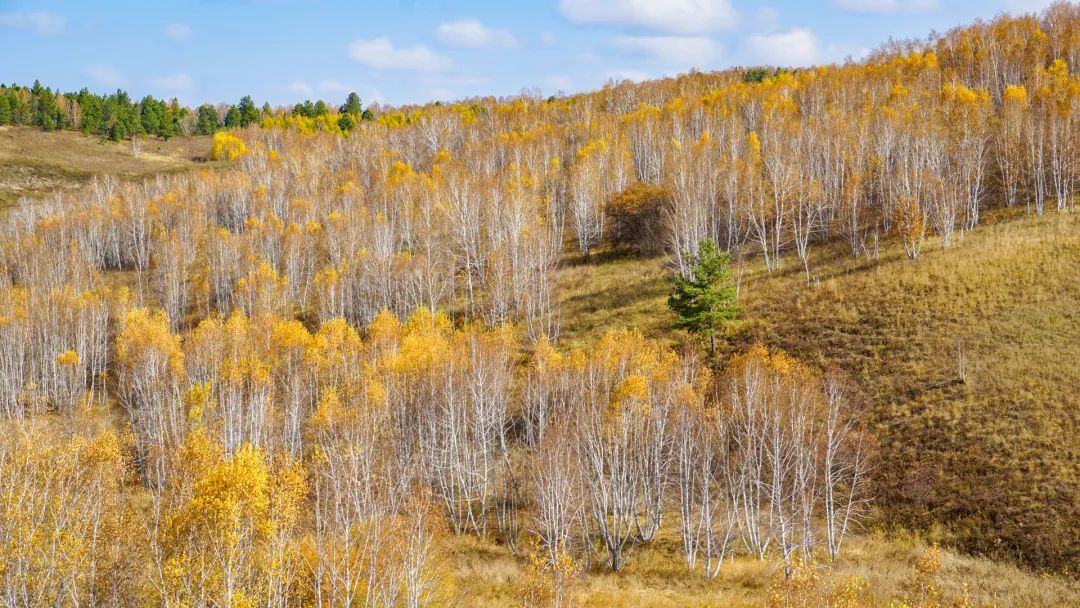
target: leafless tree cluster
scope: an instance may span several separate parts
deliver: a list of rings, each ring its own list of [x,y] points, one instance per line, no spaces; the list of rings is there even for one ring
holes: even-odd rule
[[[537,357],[530,384],[548,384],[556,392],[567,391],[568,398],[549,413],[545,434],[537,446],[532,475],[536,530],[551,561],[566,553],[605,560],[613,570],[622,567],[628,547],[650,540],[676,506],[687,567],[715,578],[725,559],[740,553],[763,558],[776,553],[789,566],[797,550],[803,559],[819,553],[834,560],[846,535],[857,525],[869,502],[865,489],[871,454],[854,408],[844,398],[843,386],[836,378],[819,376],[785,356],[757,347],[733,361],[718,382],[718,402],[711,397],[709,374],[691,360],[654,350],[634,336],[609,334],[589,359],[561,359],[549,353]],[[585,549],[600,546],[595,555]]]

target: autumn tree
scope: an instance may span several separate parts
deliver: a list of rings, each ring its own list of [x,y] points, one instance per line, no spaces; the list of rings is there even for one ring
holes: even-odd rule
[[[660,252],[664,244],[662,240],[664,208],[668,197],[667,192],[662,187],[636,182],[625,191],[615,195],[607,202],[606,213],[610,219],[610,239],[615,246],[630,248],[641,255],[648,255]]]
[[[123,438],[108,430],[95,436],[60,439],[50,436],[38,423],[11,425],[0,445],[0,495],[6,499],[0,517],[0,597],[9,605],[70,605],[107,603],[119,597],[136,597],[144,554],[139,541],[137,513],[125,499],[126,449]]]
[[[1015,206],[1019,200],[1024,181],[1024,138],[1025,118],[1029,102],[1026,89],[1021,85],[1009,85],[1004,89],[1000,113],[995,120],[996,134],[993,140],[994,146],[994,155],[998,169],[1003,192],[1005,205],[1009,207]]]
[[[116,339],[117,374],[119,386],[118,398],[130,421],[135,436],[136,464],[146,483],[152,486],[161,486],[167,479],[169,455],[182,441],[186,431],[186,413],[182,407],[184,355],[180,347],[180,338],[170,332],[168,319],[159,311],[155,312],[140,307],[127,313]]]

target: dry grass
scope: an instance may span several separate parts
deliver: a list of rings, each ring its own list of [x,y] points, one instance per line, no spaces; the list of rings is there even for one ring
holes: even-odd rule
[[[865,407],[880,448],[877,491],[883,524],[934,533],[934,538],[975,554],[1003,557],[1044,568],[1077,571],[1080,562],[1080,444],[1080,364],[1080,216],[1056,212],[1039,219],[1001,211],[946,250],[931,242],[920,259],[910,263],[896,247],[885,247],[880,260],[853,259],[839,248],[813,251],[814,286],[806,286],[798,260],[788,258],[782,270],[769,274],[757,263],[748,267],[741,290],[746,316],[727,344],[728,353],[759,341],[821,366],[839,366],[850,378],[855,398]],[[665,302],[671,280],[663,259],[621,258],[562,270],[565,342],[586,345],[608,325],[636,326],[649,335],[665,336],[671,317]],[[958,383],[958,342],[962,342],[967,364],[967,383]]]
[[[210,150],[210,137],[176,137],[166,141],[150,138],[146,139],[141,155],[137,158],[132,154],[130,142],[112,142],[70,131],[45,132],[35,128],[5,126],[0,128],[0,208],[13,204],[22,196],[38,196],[57,189],[72,189],[84,184],[95,175],[112,174],[124,178],[135,179],[157,174],[188,169],[204,159]]]
[[[634,550],[624,571],[612,574],[601,569],[580,575],[571,589],[576,606],[610,608],[646,606],[658,608],[709,607],[764,607],[768,589],[782,574],[778,563],[746,557],[726,562],[717,580],[708,580],[685,569],[678,547],[678,540],[669,533],[650,544]],[[1003,562],[963,556],[945,549],[936,581],[948,602],[967,591],[973,606],[1015,607],[1080,605],[1080,582],[1068,578],[1030,573]],[[924,542],[909,534],[888,536],[876,533],[853,539],[833,571],[834,581],[856,576],[868,582],[874,605],[887,606],[906,597],[905,585],[913,578],[913,564],[929,548]],[[448,547],[460,589],[468,591],[462,604],[497,608],[519,606],[515,590],[525,573],[521,561],[515,558],[504,545],[468,537],[449,539]]]
[[[1080,218],[1072,214],[1055,214],[1042,218],[1014,218],[980,227],[951,249],[932,248],[914,264],[898,257],[873,264],[843,258],[821,264],[826,275],[816,288],[806,289],[797,273],[766,278],[757,272],[746,287],[749,324],[735,342],[736,348],[756,340],[779,346],[803,359],[844,368],[869,412],[880,446],[879,497],[889,523],[924,529],[930,521],[944,524],[944,540],[974,553],[1012,558],[1040,567],[1078,569],[1080,560],[1080,444],[1077,424],[1080,419],[1080,365]],[[962,343],[967,369],[966,383],[950,382],[958,379],[958,343]]]
[[[669,325],[673,318],[666,305],[671,289],[672,276],[665,258],[661,257],[644,259],[601,252],[585,262],[571,255],[558,272],[559,298],[562,326],[560,341],[564,346],[583,347],[592,343],[609,328],[637,328],[649,338],[664,338],[669,336]]]

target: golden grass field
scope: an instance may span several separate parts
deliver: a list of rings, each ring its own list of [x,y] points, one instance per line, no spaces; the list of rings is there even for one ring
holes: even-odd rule
[[[725,564],[718,578],[712,581],[686,571],[681,555],[678,538],[670,533],[633,552],[624,570],[614,574],[603,569],[579,575],[571,587],[574,605],[599,608],[646,607],[665,608],[704,607],[765,607],[768,590],[783,577],[778,563],[743,557]],[[1080,606],[1080,583],[1073,578],[1029,572],[1004,562],[966,556],[944,549],[940,571],[934,576],[947,606],[965,595],[973,607],[1021,608],[1035,606]],[[898,605],[908,594],[908,587],[914,576],[914,564],[928,548],[926,542],[911,534],[868,533],[852,540],[830,576],[840,582],[854,576],[866,581],[872,606]],[[505,546],[465,536],[449,540],[450,559],[460,587],[471,590],[463,597],[463,605],[507,608],[520,605],[518,588],[526,570]]]
[[[0,126],[0,208],[12,205],[22,196],[38,196],[57,189],[73,189],[89,181],[94,175],[111,174],[130,179],[191,168],[198,162],[204,160],[210,149],[210,137],[176,137],[166,141],[147,137],[139,157],[134,156],[130,142],[111,142],[69,131],[46,132],[30,127]]]

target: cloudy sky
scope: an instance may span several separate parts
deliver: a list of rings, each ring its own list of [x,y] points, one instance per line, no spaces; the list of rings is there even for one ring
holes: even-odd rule
[[[397,104],[456,99],[478,95],[513,95],[528,87],[547,94],[593,89],[612,79],[639,79],[679,73],[695,67],[705,71],[737,65],[806,65],[858,57],[889,38],[918,37],[1002,12],[1041,10],[1050,0],[707,0],[265,0],[42,1],[0,0],[0,81],[28,84],[35,79],[63,90],[89,89],[103,93],[122,87],[135,96],[179,97],[186,104],[236,100],[245,93],[276,105],[321,98],[338,104],[353,89],[365,100]]]

